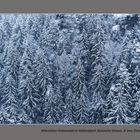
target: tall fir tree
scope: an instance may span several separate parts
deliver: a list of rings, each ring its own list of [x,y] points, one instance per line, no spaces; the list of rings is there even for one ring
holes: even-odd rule
[[[78,58],[77,71],[74,84],[74,92],[75,96],[74,94],[75,98],[74,96],[75,100],[74,98],[73,115],[74,119],[72,120],[74,120],[76,124],[80,124],[89,123],[88,116],[89,98],[88,100],[87,90],[85,84],[85,77],[84,68],[81,62],[80,58]]]
[[[117,74],[118,77],[115,83],[116,84],[113,84],[108,95],[107,100],[108,105],[107,112],[107,117],[104,119],[105,123],[110,124],[130,124],[134,123],[135,119],[135,112],[133,112],[134,110],[134,102],[133,98],[130,93],[131,93],[131,76],[127,69],[125,64],[121,63],[119,70]]]

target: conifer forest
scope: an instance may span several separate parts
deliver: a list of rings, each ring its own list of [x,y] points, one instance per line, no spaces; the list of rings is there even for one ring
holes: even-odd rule
[[[85,13],[81,14],[67,13],[56,13],[46,14],[41,13],[39,14],[0,14],[0,124],[140,124],[140,14],[95,14]]]

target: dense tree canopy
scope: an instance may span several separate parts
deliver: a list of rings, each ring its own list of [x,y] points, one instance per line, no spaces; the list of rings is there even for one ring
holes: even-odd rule
[[[118,17],[113,14],[1,14],[0,25],[0,123],[3,124],[23,124],[21,123],[40,124],[44,123],[47,124],[135,124],[140,123],[140,18],[139,14],[133,14],[123,15]]]

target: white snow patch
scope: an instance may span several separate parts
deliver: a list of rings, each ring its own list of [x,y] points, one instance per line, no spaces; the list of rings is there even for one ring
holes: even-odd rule
[[[116,31],[120,30],[120,25],[116,25],[112,27],[112,31]]]
[[[50,94],[50,88],[49,86],[46,94],[49,96]]]
[[[112,85],[111,90],[115,90],[115,85]]]
[[[138,48],[137,47],[136,52],[140,53],[140,48]]]

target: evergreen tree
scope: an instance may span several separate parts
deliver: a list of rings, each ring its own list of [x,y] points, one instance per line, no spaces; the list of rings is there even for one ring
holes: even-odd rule
[[[66,109],[65,114],[63,121],[64,124],[74,124],[73,115],[73,106],[75,105],[74,102],[74,95],[70,87],[66,92],[66,100],[65,98],[66,101],[64,107],[66,108],[65,111]]]
[[[44,110],[44,119],[43,119],[45,124],[58,124],[62,122],[63,122],[63,120],[65,112],[64,104],[63,103],[61,94],[59,88],[57,89],[56,94],[54,91],[52,86],[50,86],[46,95],[45,96],[45,106],[43,112]]]
[[[140,87],[139,89],[140,85],[139,87],[140,83],[140,73],[139,68],[137,65],[133,74],[132,87],[132,94],[133,98],[135,101],[135,106],[134,110],[136,114],[135,113],[136,117],[135,115],[136,118],[135,123],[138,124],[139,124],[140,120],[139,122],[140,114],[139,116],[140,110],[139,109],[140,95],[140,91],[139,93]]]
[[[33,66],[34,66],[33,62],[34,63],[33,59],[30,54],[30,52],[27,48],[26,51],[25,51],[21,61],[20,72],[21,72],[20,75],[19,92],[21,96],[22,106],[24,110],[27,115],[32,121],[34,123],[38,123],[37,116],[38,118],[38,113],[40,108],[39,107],[40,96],[37,89],[35,85],[34,72],[35,72]]]
[[[98,25],[100,26],[96,29],[98,29],[95,35],[95,45],[93,49],[94,49],[94,53],[92,54],[95,59],[92,64],[92,78],[89,84],[90,84],[90,89],[92,92],[92,99],[94,100],[93,103],[95,106],[100,102],[102,102],[102,99],[105,99],[106,93],[104,92],[105,90],[105,76],[107,71],[106,68],[106,57],[104,53],[105,49],[105,42],[104,31],[101,25]]]
[[[40,94],[40,98],[41,98],[38,106],[40,106],[39,108],[39,112],[41,112],[37,114],[39,115],[37,116],[41,124],[43,117],[42,119],[43,115],[43,112],[44,114],[43,110],[45,102],[45,99],[44,98],[48,91],[48,88],[51,84],[52,80],[50,76],[50,70],[49,63],[47,63],[47,60],[42,50],[40,49],[38,49],[36,54],[34,66],[36,74],[35,77],[35,86],[38,91],[39,96]]]
[[[75,123],[81,124],[88,123],[88,114],[89,100],[87,94],[87,90],[85,84],[84,69],[80,60],[81,59],[78,59],[77,70],[76,76],[74,84],[74,92],[75,96],[74,94],[75,97],[73,109],[73,115]]]
[[[18,91],[18,87],[19,79],[18,80],[19,74],[19,62],[18,57],[19,59],[19,54],[16,48],[15,49],[10,47],[9,46],[7,54],[7,58],[5,60],[6,67],[5,70],[7,71],[3,72],[4,76],[1,78],[4,78],[2,82],[3,86],[1,89],[4,92],[1,95],[1,100],[2,104],[1,109],[3,117],[3,119],[4,117],[6,122],[3,123],[12,123],[18,123],[19,119],[22,112],[21,111],[20,99]]]
[[[130,93],[131,91],[131,76],[126,67],[125,64],[122,63],[120,66],[120,68],[117,74],[118,77],[117,80],[114,85],[112,85],[110,92],[108,95],[107,99],[108,103],[107,117],[104,119],[105,123],[110,124],[130,124],[134,123],[135,119],[134,107],[134,101]]]

